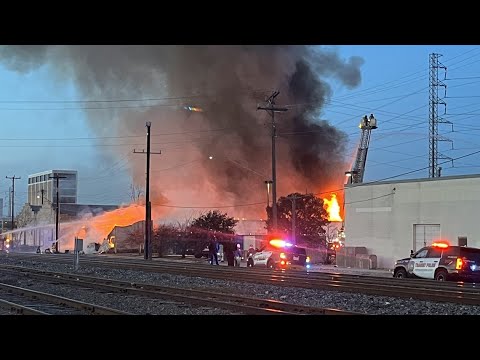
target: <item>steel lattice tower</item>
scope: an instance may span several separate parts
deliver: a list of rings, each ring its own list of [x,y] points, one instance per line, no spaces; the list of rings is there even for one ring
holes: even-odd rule
[[[446,79],[447,69],[438,59],[443,55],[439,54],[433,53],[429,55],[429,120],[429,177],[432,178],[439,177],[441,168],[438,165],[438,159],[452,159],[438,152],[438,141],[447,141],[452,143],[452,150],[453,148],[453,143],[450,139],[438,134],[438,123],[447,123],[452,124],[452,132],[453,130],[453,124],[438,115],[438,109],[440,105],[444,105],[444,114],[446,114],[446,102],[443,100],[446,96],[446,85],[443,81],[439,80],[439,71],[441,68],[444,72],[444,80]],[[439,98],[439,88],[444,87],[444,94],[443,98]]]

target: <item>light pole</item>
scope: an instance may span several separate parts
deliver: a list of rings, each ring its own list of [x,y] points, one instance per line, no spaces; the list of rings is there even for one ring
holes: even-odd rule
[[[53,176],[49,176],[49,179],[55,179],[56,181],[56,217],[55,248],[55,252],[59,254],[59,243],[58,245],[59,239],[59,218],[60,214],[59,209],[60,205],[59,198],[59,180],[64,178],[65,180],[66,176],[61,176],[58,174],[56,174],[54,172]]]
[[[270,204],[270,199],[269,201],[270,195],[270,189],[273,183],[273,181],[269,180],[265,180],[265,182],[267,190],[267,208],[268,208]]]
[[[354,170],[350,171],[345,172],[345,175],[349,178],[348,182],[349,184],[353,184],[353,175],[359,174],[358,173],[358,171]]]
[[[43,206],[44,202],[44,195],[45,189],[42,188],[40,191],[37,192],[37,196],[35,197],[38,199],[40,199],[40,195],[38,195],[39,192],[41,193],[41,203]]]

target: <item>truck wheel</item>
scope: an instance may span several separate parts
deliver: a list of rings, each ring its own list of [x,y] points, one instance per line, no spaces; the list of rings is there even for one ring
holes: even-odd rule
[[[447,279],[447,275],[448,275],[447,271],[446,271],[442,269],[436,271],[434,279],[438,281],[446,281]]]
[[[401,268],[397,269],[396,269],[394,273],[394,277],[397,278],[407,278],[407,273],[405,269]]]

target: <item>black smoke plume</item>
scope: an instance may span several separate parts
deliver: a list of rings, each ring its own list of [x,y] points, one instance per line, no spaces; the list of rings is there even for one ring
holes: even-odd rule
[[[327,80],[336,81],[351,89],[359,84],[362,59],[354,57],[343,61],[334,50],[304,46],[5,46],[0,49],[1,62],[10,69],[24,73],[45,65],[50,67],[55,81],[74,81],[84,100],[126,100],[111,102],[85,103],[88,125],[100,136],[145,135],[145,121],[152,121],[152,150],[162,150],[162,155],[152,157],[152,203],[158,202],[165,196],[171,205],[190,206],[248,204],[266,200],[265,180],[271,180],[271,139],[270,116],[264,111],[257,111],[257,105],[261,103],[275,90],[281,91],[276,100],[278,106],[286,106],[290,111],[276,115],[278,136],[277,143],[277,196],[297,191],[318,191],[335,183],[342,184],[345,162],[346,135],[320,119],[323,106],[328,102],[332,92]],[[128,139],[108,140],[108,143],[126,143],[124,147],[112,147],[110,156],[118,158],[132,151],[132,143],[145,142],[144,138]],[[129,156],[132,175],[138,185],[144,182],[145,164],[142,156]],[[262,216],[265,207],[247,207],[227,211],[240,215]],[[201,108],[202,112],[188,111],[189,107]]]

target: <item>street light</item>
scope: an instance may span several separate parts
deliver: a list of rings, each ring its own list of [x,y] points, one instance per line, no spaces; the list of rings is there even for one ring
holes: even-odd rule
[[[269,207],[270,203],[269,197],[270,193],[270,189],[273,183],[273,181],[271,180],[265,180],[265,182],[267,189],[267,208]]]
[[[358,173],[358,171],[354,170],[350,171],[345,172],[345,175],[350,178],[349,179],[348,183],[350,184],[353,184],[353,175],[359,174]]]

